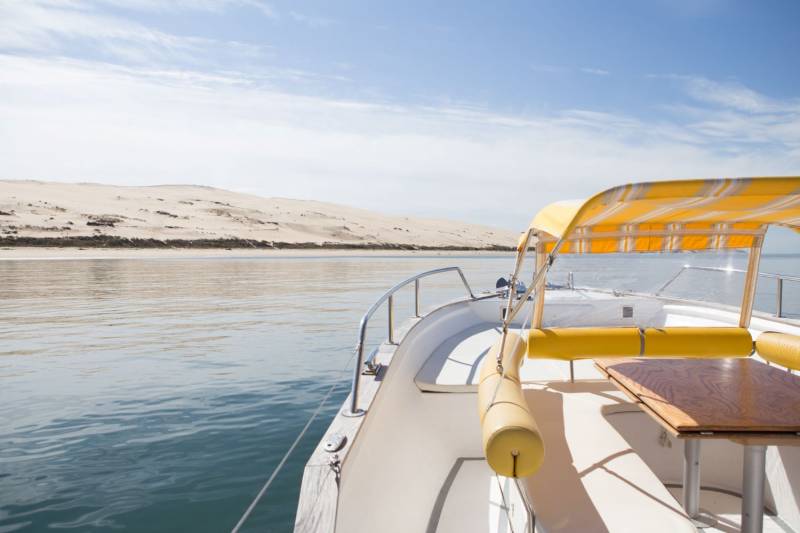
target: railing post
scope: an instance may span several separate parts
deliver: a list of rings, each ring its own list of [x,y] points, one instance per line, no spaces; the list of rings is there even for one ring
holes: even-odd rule
[[[469,294],[470,298],[474,300],[475,296],[461,269],[455,266],[455,270],[461,278],[462,282],[466,289]]]
[[[364,357],[363,352],[366,339],[366,328],[368,319],[365,315],[361,321],[359,331],[359,340],[356,349],[356,359],[351,387],[350,407],[349,411],[342,413],[346,416],[353,417],[362,416],[364,411],[358,408],[358,401],[360,380],[362,369],[364,365]]]
[[[415,317],[420,317],[420,281],[418,277],[415,281]]]
[[[393,313],[393,295],[390,295],[387,300],[388,310],[388,344],[394,344],[394,329],[393,324],[394,320]]]
[[[782,306],[783,284],[783,277],[777,277],[776,300],[776,317],[781,318],[782,316]]]

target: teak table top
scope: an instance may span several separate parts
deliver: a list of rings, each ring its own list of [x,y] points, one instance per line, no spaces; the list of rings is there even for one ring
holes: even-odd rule
[[[633,359],[595,360],[596,366],[624,391],[638,399],[651,412],[679,434],[704,433],[724,433],[739,434],[746,433],[793,435],[800,434],[800,377],[752,359]]]

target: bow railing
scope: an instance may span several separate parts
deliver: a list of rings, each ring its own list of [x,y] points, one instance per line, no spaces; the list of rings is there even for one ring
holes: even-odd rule
[[[379,366],[375,363],[376,349],[365,362],[364,358],[364,349],[369,321],[382,304],[387,303],[387,342],[395,345],[394,334],[394,294],[401,289],[414,282],[414,311],[416,317],[420,317],[420,280],[434,275],[456,271],[471,300],[476,298],[461,269],[455,266],[431,270],[417,274],[397,284],[388,290],[369,308],[360,321],[358,341],[356,346],[357,358],[353,376],[349,411],[345,413],[349,416],[360,416],[365,412],[358,408],[358,397],[361,374],[375,374]]]

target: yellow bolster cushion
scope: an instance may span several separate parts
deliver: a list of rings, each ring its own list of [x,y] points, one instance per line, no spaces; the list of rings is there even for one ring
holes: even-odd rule
[[[764,332],[756,339],[756,350],[761,357],[773,363],[795,370],[800,370],[800,336],[775,332]]]
[[[587,358],[637,356],[641,354],[641,344],[642,340],[638,328],[628,327],[609,328],[597,327],[577,328],[531,329],[529,333],[528,350],[528,357],[535,358],[570,360]]]
[[[524,359],[527,348],[526,342],[516,333],[508,332],[505,343],[502,362],[504,369],[505,376],[519,382],[519,369]],[[497,374],[497,358],[502,341],[502,336],[490,349],[485,358],[480,370],[479,384],[492,375]]]
[[[509,380],[502,380],[497,397],[482,419],[482,443],[487,462],[492,469],[499,474],[508,477],[525,477],[537,471],[544,459],[544,444],[538,428],[528,408],[519,385]],[[491,386],[488,382],[485,387]]]
[[[722,327],[682,327],[648,328],[642,331],[637,328],[627,327],[588,327],[574,328],[531,329],[529,333],[528,357],[567,360],[573,360],[590,358],[619,357],[747,357],[753,353],[753,341],[748,330],[744,328]]]
[[[482,443],[487,462],[494,471],[501,475],[509,477],[524,477],[532,474],[538,469],[544,458],[544,443],[537,426],[528,408],[519,381],[518,368],[527,349],[525,341],[516,335],[508,333],[503,353],[505,377],[496,371],[496,358],[500,350],[501,338],[487,355],[481,368],[481,379],[478,389],[478,406],[482,429]]]
[[[644,355],[648,357],[700,357],[704,358],[747,357],[753,353],[753,340],[747,328],[721,327],[667,327],[665,328],[649,328],[645,329]]]

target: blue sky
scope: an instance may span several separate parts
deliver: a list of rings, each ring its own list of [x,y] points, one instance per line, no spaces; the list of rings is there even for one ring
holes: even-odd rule
[[[620,182],[647,179],[800,174],[800,3],[705,0],[588,2],[262,2],[258,0],[0,0],[0,154],[4,178],[102,182],[122,184],[200,183],[264,195],[317,199],[406,214],[462,219],[513,228],[523,227],[537,207],[553,200],[587,195]]]

